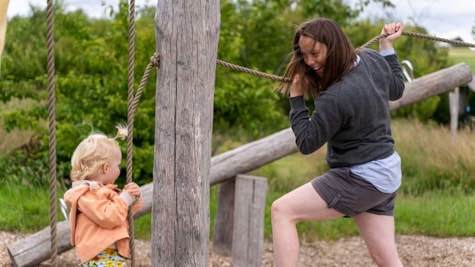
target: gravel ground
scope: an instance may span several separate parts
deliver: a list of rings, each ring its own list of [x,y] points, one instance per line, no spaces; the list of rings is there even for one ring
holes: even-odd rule
[[[405,267],[471,267],[475,266],[475,237],[465,238],[437,238],[422,236],[397,236],[398,249],[402,261]],[[372,262],[363,241],[357,237],[330,242],[322,241],[302,244],[300,252],[299,266],[304,267],[316,266],[323,267],[371,267],[375,266]],[[7,232],[0,232],[0,266],[3,267],[11,266],[11,261],[6,246],[22,238],[24,236],[14,234]],[[150,241],[136,240],[135,244],[136,256],[136,267],[150,267]],[[232,267],[230,258],[223,257],[210,253],[210,267]],[[74,250],[70,250],[58,256],[58,266],[75,266]],[[265,246],[262,267],[272,267],[272,244],[266,241]],[[42,267],[51,266],[50,262],[45,262],[40,265]]]

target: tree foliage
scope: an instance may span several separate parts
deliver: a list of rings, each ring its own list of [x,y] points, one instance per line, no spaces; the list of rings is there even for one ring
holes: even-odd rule
[[[115,134],[115,124],[127,122],[128,12],[127,1],[121,0],[118,7],[106,7],[110,16],[105,19],[91,19],[82,11],[66,12],[61,2],[55,4],[56,135],[57,148],[58,178],[67,180],[69,174],[69,161],[72,153],[79,141],[93,131],[101,131],[111,136]],[[282,75],[291,49],[291,40],[296,26],[304,20],[318,16],[332,17],[345,28],[356,47],[378,34],[383,22],[358,21],[357,16],[370,1],[360,1],[356,8],[349,7],[343,0],[237,0],[221,0],[221,23],[218,53],[219,59],[249,68],[277,75]],[[7,158],[0,158],[0,165],[4,171],[3,179],[22,182],[23,177],[37,175],[35,184],[47,185],[47,171],[48,135],[47,122],[46,17],[45,11],[31,6],[31,14],[26,17],[14,17],[9,21],[0,79],[0,100],[5,103],[15,98],[36,100],[36,104],[1,113],[1,121],[5,130],[34,128],[36,145],[27,152],[20,148]],[[214,102],[213,151],[223,151],[223,140],[236,139],[247,141],[267,135],[288,126],[288,101],[275,92],[276,82],[217,66]],[[155,77],[151,75],[136,110],[134,129],[134,180],[141,184],[152,181],[155,110]],[[135,51],[135,83],[137,88],[146,66],[155,51],[154,7],[145,7],[137,11]],[[446,66],[447,55],[442,53],[431,43],[426,41],[406,39],[396,45],[401,58],[410,58],[416,67],[416,75],[422,75]],[[438,101],[401,113],[405,116],[426,112],[423,116],[430,116]],[[390,5],[390,1],[374,0],[385,5]],[[122,146],[125,154],[125,142]]]

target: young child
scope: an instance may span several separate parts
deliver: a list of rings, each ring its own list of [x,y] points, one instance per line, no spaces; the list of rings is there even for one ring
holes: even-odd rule
[[[130,257],[128,225],[128,210],[130,205],[134,214],[143,206],[143,199],[138,185],[134,183],[128,183],[122,191],[114,184],[120,173],[120,166],[122,154],[116,139],[127,136],[127,130],[117,126],[119,133],[115,138],[110,138],[101,133],[91,134],[79,144],[72,155],[71,164],[71,178],[73,182],[72,188],[67,191],[64,196],[65,201],[70,210],[69,220],[71,229],[71,244],[75,246],[76,254],[80,261],[80,266],[126,266],[126,259]]]

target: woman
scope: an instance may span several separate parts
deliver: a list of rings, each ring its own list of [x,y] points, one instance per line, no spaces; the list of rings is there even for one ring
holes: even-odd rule
[[[274,262],[277,267],[298,266],[299,242],[296,224],[303,221],[327,220],[345,217],[352,217],[366,244],[370,254],[378,266],[402,266],[395,243],[394,208],[394,199],[401,182],[400,156],[394,150],[394,141],[391,135],[389,101],[400,98],[404,90],[404,82],[401,69],[392,44],[402,35],[403,23],[391,23],[384,26],[381,33],[388,35],[380,40],[380,52],[368,49],[356,51],[338,24],[329,19],[317,18],[303,23],[294,35],[293,44],[293,54],[284,76],[291,79],[292,83],[282,83],[279,88],[282,93],[289,96],[291,106],[290,119],[297,145],[301,153],[306,154],[312,153],[327,143],[327,162],[330,168],[328,172],[318,177],[281,197],[273,203],[271,207],[274,250]],[[305,97],[311,95],[314,99],[315,109],[310,118],[305,102]]]

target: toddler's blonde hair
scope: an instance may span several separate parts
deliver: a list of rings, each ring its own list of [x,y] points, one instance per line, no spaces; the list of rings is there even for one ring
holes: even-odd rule
[[[100,171],[103,165],[110,161],[114,154],[114,148],[118,148],[117,138],[122,138],[128,135],[125,127],[118,125],[118,132],[117,137],[111,138],[102,133],[92,133],[82,141],[80,143],[76,148],[71,159],[71,171],[70,176],[73,181],[89,180],[94,178]]]

